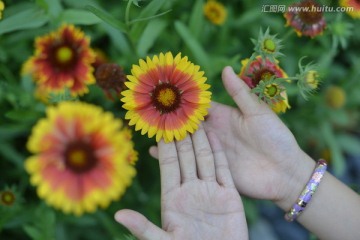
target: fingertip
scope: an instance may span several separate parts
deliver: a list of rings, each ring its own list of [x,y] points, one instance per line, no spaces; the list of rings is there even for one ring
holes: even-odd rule
[[[151,146],[149,149],[149,153],[153,158],[158,159],[158,147],[156,146]]]

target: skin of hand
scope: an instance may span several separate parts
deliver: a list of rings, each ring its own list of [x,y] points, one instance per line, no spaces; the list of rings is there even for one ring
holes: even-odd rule
[[[214,132],[205,133],[202,125],[194,134],[181,141],[166,144],[162,141],[158,144],[161,179],[162,230],[139,213],[131,210],[120,210],[115,215],[116,221],[124,225],[138,238],[143,240],[192,239],[196,240],[207,239],[248,239],[248,231],[243,207],[240,196],[235,187],[227,162],[226,156]]]
[[[222,77],[225,88],[238,106],[238,109],[214,102],[213,101],[204,126],[206,130],[214,132],[219,139],[225,151],[235,184],[239,192],[248,196],[259,199],[268,199],[277,202],[284,201],[290,197],[295,200],[302,189],[294,187],[300,184],[292,184],[292,182],[297,182],[306,183],[309,176],[303,176],[302,172],[312,168],[316,165],[299,147],[293,135],[275,113],[269,108],[267,104],[259,100],[257,96],[251,93],[249,88],[234,72],[230,66],[223,69]],[[155,146],[150,149],[150,154],[156,158],[158,154]],[[283,206],[286,208],[292,207],[290,206]]]

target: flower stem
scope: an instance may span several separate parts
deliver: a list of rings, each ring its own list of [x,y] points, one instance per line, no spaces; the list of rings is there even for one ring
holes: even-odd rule
[[[128,0],[128,1],[125,12],[125,23],[128,27],[129,26],[130,20],[130,9],[133,2],[133,0]]]

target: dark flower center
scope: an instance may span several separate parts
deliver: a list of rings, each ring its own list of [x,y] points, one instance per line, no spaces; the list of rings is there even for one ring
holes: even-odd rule
[[[255,72],[252,78],[252,81],[255,87],[261,80],[267,80],[271,78],[271,77],[275,75],[275,73],[271,70],[267,68],[261,68]]]
[[[212,19],[216,19],[220,17],[221,15],[220,10],[216,7],[212,7],[209,12],[209,16],[210,15]]]
[[[72,171],[76,173],[84,173],[89,171],[94,168],[97,164],[98,160],[95,154],[93,149],[89,144],[82,141],[75,141],[70,143],[69,143],[66,149],[64,154],[65,158],[65,166]]]
[[[306,1],[302,1],[299,5],[299,7],[302,7],[302,10],[299,11],[298,15],[301,20],[306,24],[310,25],[318,23],[321,19],[322,19],[323,15],[321,8],[315,1],[311,0],[304,0]]]
[[[172,112],[178,108],[180,104],[181,97],[181,93],[179,89],[175,86],[170,84],[171,83],[162,83],[158,85],[157,85],[151,94],[151,96],[152,102],[156,109],[162,114]]]
[[[60,71],[68,70],[69,69],[73,69],[76,62],[77,58],[76,50],[72,47],[68,45],[64,44],[62,44],[53,47],[52,52],[50,55],[50,60],[53,66]]]
[[[13,192],[9,191],[4,191],[0,193],[1,197],[1,202],[3,205],[12,206],[15,201],[15,196]]]
[[[99,66],[96,70],[95,75],[97,83],[100,87],[106,90],[115,89],[113,90],[118,90],[119,92],[125,88],[124,81],[125,83],[125,75],[122,68],[116,64],[110,63],[104,63]]]

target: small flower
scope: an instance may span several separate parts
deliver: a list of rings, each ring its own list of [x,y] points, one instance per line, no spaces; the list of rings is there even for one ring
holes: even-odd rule
[[[68,88],[73,96],[82,95],[88,92],[87,85],[95,82],[95,79],[92,73],[93,69],[91,65],[95,60],[95,57],[93,52],[89,45],[89,39],[80,29],[76,28],[72,25],[67,25],[65,24],[58,30],[42,37],[37,38],[35,43],[36,53],[26,61],[23,67],[23,74],[32,74],[32,76],[37,85],[47,93],[54,92],[63,92],[65,88]]]
[[[10,188],[5,188],[4,190],[0,192],[0,205],[6,206],[9,207],[14,206],[18,198],[16,193],[14,189]]]
[[[2,3],[4,2],[0,0],[0,19],[2,19],[2,13],[5,7],[4,3]]]
[[[276,38],[276,35],[270,35],[269,32],[269,27],[265,32],[264,34],[260,28],[260,30],[258,40],[252,39],[252,41],[255,45],[254,52],[255,55],[259,55],[263,59],[268,59],[272,62],[276,62],[276,58],[284,55],[279,51],[282,49],[283,45],[281,45],[281,40]]]
[[[200,67],[190,62],[187,57],[181,57],[180,53],[175,57],[169,52],[152,58],[147,57],[146,61],[140,60],[138,65],[133,65],[131,72],[133,74],[127,76],[128,80],[125,84],[129,89],[122,92],[123,98],[120,100],[124,102],[123,106],[127,111],[125,118],[130,119],[129,126],[135,125],[135,130],[141,130],[142,135],[148,133],[149,138],[156,136],[157,143],[162,138],[167,142],[185,139],[187,132],[193,133],[198,127],[199,122],[204,120],[204,116],[209,112],[207,110],[210,106],[211,92],[205,91],[211,87],[206,83],[206,78],[203,71],[200,71]]]
[[[333,37],[334,44],[337,49],[338,45],[340,45],[343,49],[347,48],[349,38],[352,36],[353,24],[350,23],[346,21],[343,21],[342,18],[343,14],[338,14],[335,19],[331,24],[329,27]]]
[[[261,84],[258,90],[253,90],[258,94],[263,91],[265,97],[272,95],[276,96],[275,92],[277,94],[279,89],[281,93],[279,98],[272,99],[268,101],[264,99],[266,102],[271,103],[271,107],[276,113],[285,112],[290,106],[288,102],[287,95],[283,88],[280,84],[282,80],[272,81],[277,78],[285,79],[289,76],[276,64],[268,60],[264,61],[259,55],[256,59],[251,62],[250,63],[248,58],[242,61],[241,60],[242,66],[239,76],[251,89],[256,88],[260,84]],[[262,100],[263,95],[259,96]],[[274,92],[276,86],[277,90]]]
[[[303,58],[301,58],[299,62],[299,68],[300,72],[296,77],[298,80],[297,84],[301,95],[302,95],[304,99],[307,99],[308,95],[310,95],[317,89],[320,82],[320,78],[317,69],[316,65],[310,63],[304,66],[303,67],[301,63]]]
[[[352,11],[346,11],[347,14],[351,16],[351,17],[355,19],[359,19],[360,17],[360,2],[357,0],[339,0],[339,5],[346,8],[351,7],[353,8]]]
[[[282,98],[283,93],[282,93],[285,89],[281,84],[282,80],[276,79],[274,75],[271,79],[261,80],[258,85],[254,88],[253,87],[252,92],[257,94],[259,98],[260,99],[261,99],[271,106],[271,107],[275,107],[276,104],[284,100],[283,96]]]
[[[288,26],[292,26],[297,34],[299,36],[303,36],[301,35],[312,37],[312,38],[318,35],[322,34],[326,26],[326,22],[322,12],[319,5],[313,0],[304,0],[297,3],[295,3],[288,7],[291,8],[292,6],[293,11],[289,11],[284,14],[287,21],[286,24]]]
[[[112,63],[104,63],[97,67],[95,74],[96,81],[97,85],[101,87],[106,95],[110,100],[114,100],[112,96],[111,91],[115,91],[117,95],[120,95],[121,91],[123,91],[126,87],[124,83],[126,81],[126,77],[124,72],[122,68],[116,64]]]
[[[203,9],[205,15],[210,22],[216,25],[222,25],[225,21],[227,16],[227,12],[225,6],[221,3],[215,0],[208,0],[205,4]]]
[[[50,205],[65,212],[80,215],[86,212],[94,212],[98,206],[104,208],[108,206],[111,201],[119,199],[130,184],[135,174],[135,169],[128,161],[130,155],[134,154],[133,144],[122,127],[122,121],[114,118],[113,114],[105,112],[99,107],[79,102],[61,102],[55,107],[48,107],[47,112],[47,117],[39,121],[33,129],[27,145],[28,150],[34,154],[25,161],[25,168],[30,175],[30,183],[37,187],[38,196],[43,199]]]
[[[325,99],[328,106],[334,109],[339,109],[343,107],[345,105],[346,101],[346,94],[344,90],[340,87],[336,86],[331,86],[327,88],[325,94]]]

